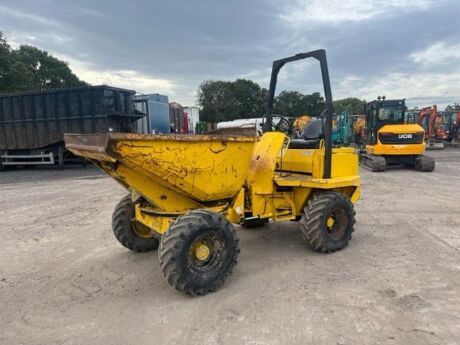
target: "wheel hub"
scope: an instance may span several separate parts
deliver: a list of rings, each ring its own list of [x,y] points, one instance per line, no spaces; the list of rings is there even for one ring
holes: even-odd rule
[[[331,238],[337,240],[341,238],[345,232],[346,228],[348,225],[348,220],[346,212],[343,208],[337,208],[330,213],[326,221],[326,226],[328,234]]]
[[[209,247],[205,244],[201,242],[200,242],[196,244],[193,251],[193,256],[194,254],[195,258],[201,261],[206,261],[209,257],[211,252]]]
[[[132,231],[138,236],[142,238],[150,238],[152,237],[152,233],[150,229],[142,224],[138,222],[134,221],[132,221]]]

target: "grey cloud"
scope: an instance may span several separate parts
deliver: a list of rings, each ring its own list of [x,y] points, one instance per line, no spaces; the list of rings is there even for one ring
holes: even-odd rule
[[[423,66],[414,62],[410,55],[438,42],[452,44],[458,40],[460,29],[457,23],[460,5],[454,0],[422,10],[394,14],[361,21],[337,23],[314,22],[300,26],[291,25],[279,17],[286,7],[275,1],[179,1],[175,0],[163,1],[63,1],[46,0],[9,2],[0,0],[0,30],[17,37],[34,36],[35,40],[28,42],[55,53],[90,63],[97,70],[133,70],[160,78],[174,81],[177,86],[173,96],[177,101],[191,103],[190,96],[203,79],[234,79],[244,75],[254,76],[256,80],[263,81],[273,59],[303,51],[319,48],[327,48],[333,86],[338,88],[345,77],[354,76],[360,79],[360,94],[355,94],[355,90],[349,90],[350,95],[361,97],[366,83],[370,84],[390,73],[437,73],[441,76],[453,72],[459,74],[458,61],[434,66]],[[279,86],[311,92],[319,90],[319,71],[310,62],[303,68],[283,71],[290,77]],[[339,90],[339,96],[346,96],[347,90]],[[17,16],[10,15],[1,8],[13,11]],[[460,98],[460,94],[453,94],[449,98]],[[440,101],[445,99],[445,95],[439,94]],[[404,93],[391,96],[404,97]],[[417,95],[422,100],[424,95]]]

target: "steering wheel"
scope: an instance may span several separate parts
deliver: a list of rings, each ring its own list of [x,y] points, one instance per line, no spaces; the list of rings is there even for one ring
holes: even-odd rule
[[[275,114],[273,114],[269,117],[266,115],[263,116],[264,121],[268,121],[268,123],[273,130],[275,131],[287,133],[290,132],[291,128],[291,123],[289,119],[287,117]],[[278,120],[279,121],[274,120],[275,116]]]

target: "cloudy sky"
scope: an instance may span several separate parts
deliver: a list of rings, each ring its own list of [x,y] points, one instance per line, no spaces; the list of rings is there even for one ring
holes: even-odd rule
[[[58,0],[10,1],[0,0],[0,29],[6,36],[11,45],[30,44],[46,50],[68,62],[73,71],[82,79],[93,84],[106,84],[129,88],[145,93],[161,93],[169,95],[170,99],[188,105],[196,103],[196,90],[203,80],[212,79],[233,80],[237,78],[250,78],[267,88],[272,60],[297,53],[323,48],[327,51],[334,99],[350,96],[371,99],[383,94],[390,98],[406,98],[409,105],[424,105],[437,104],[442,108],[449,103],[460,102],[460,0],[242,0],[146,0],[138,1]],[[320,72],[316,61],[305,61],[287,67],[281,71],[279,89],[291,89],[309,93],[320,90]]]

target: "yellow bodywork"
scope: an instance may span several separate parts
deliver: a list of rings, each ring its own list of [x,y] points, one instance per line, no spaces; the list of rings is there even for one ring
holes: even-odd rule
[[[67,149],[90,160],[130,191],[135,205],[135,220],[159,234],[166,232],[173,221],[180,215],[194,209],[206,209],[224,214],[232,223],[241,223],[246,218],[270,218],[274,220],[292,220],[298,218],[312,195],[321,190],[334,190],[344,193],[355,203],[359,198],[360,184],[357,153],[351,148],[333,148],[331,177],[323,179],[324,159],[324,147],[313,149],[289,149],[289,140],[283,133],[269,132],[260,137],[196,135],[152,135],[111,133],[86,135],[70,134],[65,135]],[[196,257],[206,257],[206,248],[196,247]]]
[[[425,151],[425,140],[418,144],[383,144],[379,139],[377,134],[377,143],[374,145],[366,145],[366,152],[370,154],[381,155],[422,155]],[[401,124],[397,125],[386,125],[379,129],[379,133],[382,132],[382,133],[386,132],[398,134],[414,134],[424,132],[423,128],[417,124]]]

